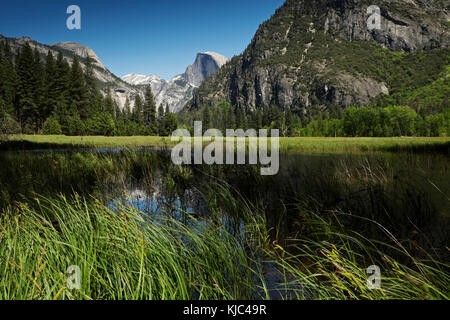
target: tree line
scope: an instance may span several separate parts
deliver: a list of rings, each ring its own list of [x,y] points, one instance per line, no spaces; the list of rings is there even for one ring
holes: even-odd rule
[[[364,107],[360,108],[352,107],[345,110],[342,118],[338,119],[324,119],[320,117],[298,131],[303,136],[321,136],[330,137],[334,136],[355,137],[377,137],[410,136],[432,137],[443,136],[450,136],[450,108],[445,109],[444,112],[432,115],[422,116],[408,106],[391,106],[383,108],[373,107]]]
[[[0,133],[13,134],[17,133],[32,134],[99,135],[168,135],[178,127],[178,118],[170,112],[168,106],[161,106],[157,109],[151,87],[147,85],[144,100],[138,95],[135,99],[135,106],[132,111],[129,99],[122,110],[108,93],[105,97],[99,89],[94,74],[94,67],[89,57],[85,59],[83,69],[77,56],[73,58],[71,66],[60,51],[55,59],[53,52],[49,50],[44,60],[37,49],[33,50],[28,43],[21,48],[15,56],[7,41],[0,45]]]
[[[233,106],[225,101],[212,107],[208,106],[196,111],[184,112],[180,119],[184,127],[193,132],[193,121],[202,121],[204,130],[211,128],[220,129],[223,133],[227,129],[279,129],[280,136],[305,137],[375,137],[416,136],[430,137],[440,136],[450,136],[450,107],[446,107],[442,112],[428,115],[421,115],[408,106],[368,107],[350,107],[343,110],[336,109],[331,112],[320,110],[314,115],[308,115],[290,110],[284,111],[277,106],[273,106],[246,112]]]

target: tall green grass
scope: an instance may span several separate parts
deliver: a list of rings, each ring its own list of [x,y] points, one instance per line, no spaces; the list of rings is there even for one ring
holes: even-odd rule
[[[264,228],[264,219],[249,217],[246,229],[246,241],[240,241],[222,225],[209,221],[198,222],[192,215],[188,217],[196,223],[187,225],[172,218],[153,220],[132,208],[124,206],[114,212],[99,202],[76,197],[68,201],[62,197],[56,200],[36,199],[39,208],[32,209],[24,204],[6,210],[1,217],[0,238],[0,299],[219,299],[241,299],[270,298],[274,290],[291,299],[448,299],[449,266],[431,258],[420,260],[412,257],[399,241],[392,237],[391,242],[379,243],[356,233],[342,233],[335,221],[325,219],[308,212],[309,233],[303,237],[270,241]],[[367,286],[366,268],[371,265],[379,265],[382,272],[381,289],[370,290]],[[266,262],[271,262],[284,278],[276,287],[269,288],[262,271]],[[81,268],[81,290],[69,290],[67,268],[75,264]],[[409,258],[411,263],[403,264],[383,252],[387,247]],[[254,251],[265,253],[257,258]]]
[[[430,255],[426,254],[426,258],[419,259],[413,256],[389,230],[374,221],[360,217],[352,217],[360,220],[360,223],[371,224],[387,234],[391,241],[382,242],[370,239],[359,233],[346,231],[336,223],[346,213],[334,212],[335,221],[325,219],[312,212],[303,213],[308,215],[308,220],[313,230],[307,237],[300,237],[286,241],[284,248],[278,245],[276,249],[277,255],[274,261],[282,268],[283,272],[290,274],[290,283],[286,283],[285,286],[296,284],[306,289],[294,292],[297,299],[370,300],[442,300],[450,298],[449,286],[450,282],[450,264],[438,261]],[[381,276],[379,289],[371,289],[368,285],[369,275],[367,269],[371,266],[376,266],[380,268]],[[395,252],[394,258],[385,252]],[[405,262],[398,262],[401,256]]]
[[[0,299],[245,299],[254,298],[253,272],[243,247],[220,226],[199,223],[194,227],[188,227],[173,219],[155,222],[145,220],[141,214],[132,208],[123,206],[118,212],[113,212],[98,202],[92,203],[77,197],[69,201],[63,198],[57,200],[37,199],[40,209],[31,209],[24,204],[15,209],[8,210],[1,216],[0,239]],[[67,287],[67,268],[72,265],[81,267],[81,290],[70,291]]]

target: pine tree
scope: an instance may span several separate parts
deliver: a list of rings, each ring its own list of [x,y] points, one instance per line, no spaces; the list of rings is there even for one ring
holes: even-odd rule
[[[94,73],[94,68],[92,63],[92,59],[88,56],[85,61],[85,79],[88,92],[89,104],[87,112],[87,116],[89,117],[95,114],[101,110],[102,106],[102,96],[100,91],[97,85]]]
[[[51,51],[48,51],[45,68],[44,77],[44,102],[42,108],[41,114],[43,119],[47,119],[49,117],[53,114],[55,110],[57,105],[58,89],[57,69],[55,60]]]
[[[163,105],[164,104],[160,104],[159,108],[158,109],[158,119],[160,120],[164,118],[165,113],[165,109]]]
[[[122,117],[122,112],[119,106],[115,100],[113,100],[114,110],[113,118],[116,119],[121,119]]]
[[[132,115],[132,121],[139,125],[142,125],[143,123],[143,108],[141,99],[139,95],[137,95],[135,99],[135,104]]]
[[[143,117],[144,125],[149,126],[151,130],[155,132],[157,131],[156,114],[156,104],[154,100],[154,98],[151,87],[149,84],[146,89],[145,97],[145,101],[143,109]]]
[[[104,112],[110,115],[114,118],[115,116],[115,112],[116,110],[115,105],[110,93],[109,92],[104,102],[104,106],[103,111]]]
[[[164,124],[165,112],[163,104],[160,104],[159,108],[158,109],[158,131],[159,135],[163,135],[164,128]]]
[[[94,71],[91,58],[88,55],[85,60],[85,79],[88,90],[90,95],[94,95],[96,92],[98,88],[95,80]]]
[[[163,123],[163,127],[160,133],[161,136],[167,136],[172,134],[178,127],[178,119],[175,114],[171,112],[167,112],[164,117]]]
[[[75,116],[79,117],[78,113],[75,115],[69,110],[70,96],[70,82],[71,70],[70,66],[66,60],[64,59],[63,55],[60,51],[57,56],[56,65],[56,76],[54,93],[54,97],[56,104],[54,108],[53,114],[58,120],[61,125],[64,134],[68,134],[72,133],[71,122],[71,117]]]
[[[70,74],[71,70],[68,62],[64,59],[63,55],[60,51],[57,56],[56,67],[56,83],[55,94],[54,98],[56,99],[58,108],[60,113],[65,113],[68,107],[69,101]]]
[[[0,141],[5,140],[7,139],[9,134],[16,134],[21,132],[21,130],[20,126],[15,120],[15,119],[6,112],[6,106],[1,96],[0,97]]]
[[[0,47],[0,51],[4,51],[3,60],[4,79],[3,86],[0,90],[2,94],[6,110],[11,115],[15,115],[17,118],[17,114],[15,104],[17,89],[19,85],[19,80],[16,69],[13,62],[13,56],[10,49],[9,45],[8,40],[6,40],[3,47]]]
[[[88,91],[85,80],[83,71],[80,65],[79,61],[76,56],[73,61],[71,72],[70,83],[70,105],[71,113],[78,112],[82,120],[86,120],[89,115],[89,108]]]
[[[35,87],[36,83],[35,76],[35,60],[32,49],[27,42],[18,55],[17,60],[17,71],[19,76],[18,101],[18,108],[17,112],[19,120],[26,133],[32,133],[36,131],[35,122],[38,112],[38,107],[35,100]]]

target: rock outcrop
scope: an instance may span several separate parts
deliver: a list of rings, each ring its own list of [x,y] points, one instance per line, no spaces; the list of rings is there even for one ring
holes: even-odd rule
[[[239,108],[251,110],[271,105],[276,105],[283,109],[296,109],[306,113],[314,105],[346,107],[352,105],[366,105],[374,98],[391,90],[393,80],[389,68],[399,60],[422,50],[441,50],[448,51],[450,42],[449,9],[448,2],[425,0],[392,0],[388,1],[374,0],[287,0],[268,21],[261,25],[250,44],[243,54],[234,58],[219,71],[203,82],[188,105],[192,109],[227,101]],[[367,24],[372,23],[368,9],[372,5],[379,6],[381,28],[377,29],[369,28]]]
[[[212,52],[206,52],[198,54],[195,61],[193,65],[189,66],[186,71],[182,76],[185,81],[191,84],[196,87],[200,86],[203,81],[208,77],[218,71],[222,66],[228,62],[227,58],[219,54]]]

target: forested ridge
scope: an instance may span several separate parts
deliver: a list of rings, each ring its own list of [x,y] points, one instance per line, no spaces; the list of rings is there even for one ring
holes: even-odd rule
[[[43,60],[38,51],[31,48],[27,42],[15,56],[6,41],[0,48],[0,131],[5,134],[14,134],[18,133],[31,134],[99,135],[167,135],[177,128],[177,118],[173,113],[167,112],[166,106],[156,106],[151,88],[147,86],[144,101],[137,95],[134,109],[130,108],[130,101],[126,102],[125,108],[121,110],[110,95],[104,96],[99,89],[95,78],[91,59],[86,58],[85,65],[85,70],[81,67],[79,59],[76,55],[71,66],[60,51],[56,58],[50,50]]]
[[[450,61],[450,30],[448,22],[449,8],[444,2],[428,0],[417,1],[399,0],[372,0],[368,1],[340,0],[287,0],[269,19],[260,25],[248,47],[200,85],[187,109],[196,113],[199,119],[206,108],[220,119],[217,124],[236,122],[239,127],[245,119],[249,127],[279,128],[283,135],[306,136],[438,136],[449,135]],[[375,29],[368,28],[368,10],[372,5],[380,10],[380,26]],[[219,107],[223,101],[229,102],[234,113],[234,120],[229,111]]]

